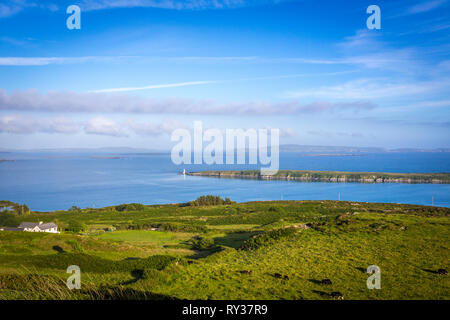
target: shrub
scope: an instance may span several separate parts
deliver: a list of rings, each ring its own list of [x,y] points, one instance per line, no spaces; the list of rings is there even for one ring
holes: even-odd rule
[[[15,215],[11,213],[7,212],[1,212],[0,215],[0,226],[9,227],[17,227],[19,224],[19,222]]]
[[[72,212],[81,212],[81,208],[80,208],[76,206],[73,206],[67,211]]]
[[[87,226],[77,221],[73,221],[69,222],[68,226],[64,229],[65,231],[77,233],[86,231],[87,230]]]
[[[122,204],[115,207],[115,210],[120,212],[127,211],[142,211],[146,209],[145,205],[137,203],[134,203],[130,204]]]
[[[207,231],[207,228],[204,226],[194,225],[190,225],[178,223],[163,223],[157,226],[159,230],[163,231],[176,232],[196,232],[194,233],[200,232],[202,233]]]
[[[26,215],[31,213],[31,212],[27,205],[23,204],[23,205],[9,201],[5,200],[1,200],[0,203],[0,212],[10,213],[18,215]]]
[[[212,249],[215,247],[214,240],[210,238],[207,238],[198,236],[193,238],[190,241],[194,250],[207,250]]]
[[[190,202],[189,203],[190,206],[203,206],[216,205],[220,205],[227,204],[227,205],[235,203],[228,198],[227,197],[224,201],[220,196],[207,195],[205,196],[201,196],[195,200]]]

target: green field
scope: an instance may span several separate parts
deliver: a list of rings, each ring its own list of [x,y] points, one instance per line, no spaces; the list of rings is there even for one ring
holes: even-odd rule
[[[450,228],[450,209],[412,205],[365,203],[329,201],[269,201],[213,205],[194,203],[189,204],[141,206],[135,205],[53,212],[34,212],[16,215],[16,221],[54,221],[60,228],[70,230],[75,220],[85,227],[80,232],[67,231],[57,234],[0,231],[0,299],[335,299],[331,292],[338,292],[346,299],[450,299],[450,279],[448,275],[438,273],[439,269],[449,270]],[[65,285],[68,275],[65,269],[70,265],[78,265],[82,273],[82,290],[68,290]],[[381,289],[369,290],[366,285],[367,276],[366,270],[369,265],[377,265],[381,271]],[[321,284],[322,279],[331,279],[331,284]]]
[[[163,232],[157,231],[135,230],[130,230],[124,231],[120,231],[110,232],[102,234],[99,238],[103,239],[120,241],[129,242],[147,242],[152,243],[158,245],[174,244],[178,243],[181,239],[189,239],[189,234],[180,234]]]

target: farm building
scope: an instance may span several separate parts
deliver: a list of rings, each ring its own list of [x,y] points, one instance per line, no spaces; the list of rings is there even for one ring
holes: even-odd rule
[[[16,228],[4,228],[0,229],[2,231],[16,231],[37,232],[44,232],[55,233],[59,233],[58,228],[56,224],[52,222],[48,223],[38,222],[40,223],[27,222],[23,222]]]

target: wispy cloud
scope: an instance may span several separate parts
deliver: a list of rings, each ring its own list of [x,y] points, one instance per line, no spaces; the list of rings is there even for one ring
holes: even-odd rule
[[[5,0],[4,2],[0,3],[0,18],[8,17],[13,15],[21,11],[25,8],[35,6],[35,5],[36,4],[25,1],[15,0]]]
[[[216,83],[214,82],[216,81],[192,81],[190,82],[175,83],[169,84],[165,84],[153,85],[138,87],[132,87],[114,88],[97,90],[91,91],[94,92],[98,93],[119,92],[135,91],[142,90],[156,89],[165,88],[181,87],[190,86],[208,84]]]
[[[97,10],[115,8],[138,7],[149,7],[179,10],[192,10],[215,9],[222,9],[249,6],[272,4],[278,3],[283,0],[135,0],[131,1],[127,0],[83,0],[80,4],[81,7],[86,10]]]
[[[54,64],[72,64],[76,63],[97,62],[111,62],[113,61],[134,58],[130,56],[86,56],[82,57],[0,57],[0,66],[42,66]]]
[[[330,138],[335,137],[345,137],[356,138],[360,138],[364,137],[364,134],[360,132],[334,132],[319,130],[309,130],[307,133],[310,135]]]
[[[362,55],[354,55],[342,58],[328,59],[310,59],[298,57],[285,58],[281,57],[276,58],[266,57],[172,57],[156,57],[134,56],[94,56],[72,57],[0,57],[0,66],[16,66],[20,67],[27,66],[40,66],[91,63],[105,63],[132,60],[139,62],[147,62],[154,63],[159,62],[190,61],[193,63],[234,63],[257,64],[294,64],[317,65],[338,65],[361,66],[369,68],[379,68],[399,70],[409,70],[404,66],[409,63],[414,59],[412,49],[400,49],[398,50],[384,50],[381,52]],[[139,88],[124,88],[124,91],[143,90]],[[295,77],[295,75],[289,75],[286,77]],[[344,71],[348,73],[353,71]],[[238,79],[235,81],[242,81]]]
[[[76,3],[85,11],[102,10],[106,9],[125,8],[155,8],[175,10],[196,10],[223,9],[252,6],[276,4],[285,0],[83,0]],[[60,0],[34,0],[3,0],[0,4],[0,18],[9,17],[22,11],[28,8],[38,8],[53,11],[57,11],[59,6],[66,7],[74,1]]]
[[[447,2],[447,0],[433,0],[431,1],[427,1],[420,3],[408,8],[406,11],[406,14],[415,14],[427,12],[437,8]]]
[[[388,79],[378,78],[366,78],[349,81],[339,85],[323,86],[317,88],[303,89],[286,92],[286,98],[297,98],[310,97],[328,99],[374,99],[390,97],[398,97],[403,96],[410,97],[441,90],[446,90],[450,84],[449,80],[443,81],[415,81],[409,82],[405,81],[397,82],[393,82]]]
[[[39,1],[25,0],[2,0],[2,3],[0,3],[0,18],[4,18],[9,17],[22,11],[28,8],[38,8],[53,11],[58,11],[58,6],[55,1],[51,0],[49,1],[43,0]]]

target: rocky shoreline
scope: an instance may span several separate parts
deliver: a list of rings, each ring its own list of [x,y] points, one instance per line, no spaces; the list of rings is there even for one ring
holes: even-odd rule
[[[220,178],[241,179],[272,180],[298,181],[307,182],[327,182],[334,183],[338,182],[375,183],[395,183],[418,184],[450,184],[450,174],[446,173],[432,173],[428,174],[420,173],[379,173],[357,172],[305,171],[295,170],[283,170],[274,175],[262,175],[257,171],[214,171],[192,172],[186,173],[186,175]]]

